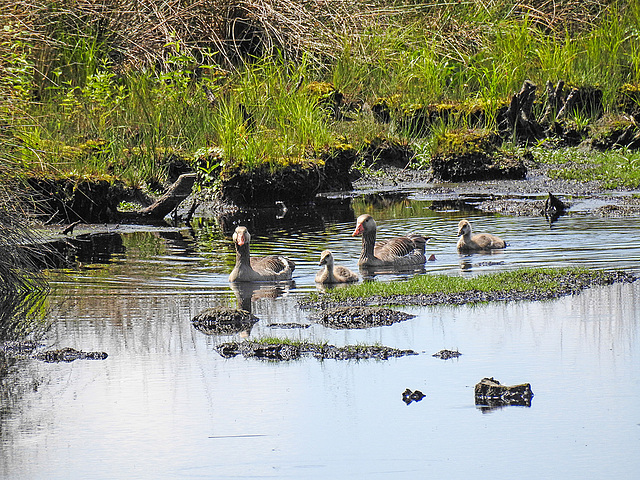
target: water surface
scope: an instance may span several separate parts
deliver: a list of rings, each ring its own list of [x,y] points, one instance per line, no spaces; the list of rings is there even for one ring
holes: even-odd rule
[[[44,340],[48,347],[108,352],[107,360],[52,364],[22,358],[2,380],[1,476],[12,479],[125,478],[158,479],[209,478],[467,478],[497,471],[521,478],[639,478],[640,462],[640,283],[590,289],[579,295],[546,302],[522,302],[402,309],[418,317],[392,326],[361,330],[332,330],[315,324],[305,329],[286,329],[268,325],[283,323],[311,324],[310,312],[298,309],[297,298],[317,289],[313,282],[320,251],[331,248],[337,261],[355,270],[361,240],[352,237],[355,216],[367,210],[377,218],[380,238],[416,230],[433,236],[428,249],[437,259],[426,264],[424,274],[473,275],[530,266],[584,266],[593,268],[638,270],[640,219],[605,219],[580,213],[563,217],[551,225],[542,217],[507,217],[467,214],[477,232],[486,231],[504,236],[510,246],[496,254],[459,256],[454,247],[460,212],[433,212],[428,201],[405,201],[388,204],[355,203],[353,212],[305,215],[303,221],[248,225],[253,232],[252,253],[287,253],[297,264],[293,282],[234,291],[226,280],[234,261],[229,225],[206,224],[195,230],[179,229],[113,234],[119,247],[81,262],[76,268],[49,272],[53,292],[48,299],[50,328]],[[373,343],[418,351],[419,355],[381,361],[321,361],[311,358],[279,363],[240,358],[224,359],[214,351],[218,343],[241,338],[207,336],[191,327],[192,316],[213,305],[249,305],[260,320],[248,334],[250,338],[284,337],[343,345]],[[484,410],[474,404],[473,386],[484,377],[493,377],[506,384],[529,382],[535,395],[531,406]],[[406,388],[422,390],[426,398],[406,406],[401,395]],[[464,353],[459,359],[444,361],[431,356],[445,347]],[[377,276],[379,282],[404,276]]]

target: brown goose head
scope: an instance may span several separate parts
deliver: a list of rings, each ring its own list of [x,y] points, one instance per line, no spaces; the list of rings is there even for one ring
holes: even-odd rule
[[[234,242],[236,246],[242,246],[250,243],[251,237],[246,227],[238,226],[235,230],[232,237]]]
[[[458,225],[458,231],[457,236],[463,236],[471,233],[472,230],[471,225],[467,220],[461,220]]]
[[[376,222],[371,215],[367,214],[362,214],[357,219],[357,223],[356,228],[352,235],[352,236],[356,236],[367,233],[375,232],[377,228]]]
[[[327,250],[326,250],[321,253],[319,265],[322,266],[326,265],[330,267],[333,265],[334,261],[333,256],[331,251]]]

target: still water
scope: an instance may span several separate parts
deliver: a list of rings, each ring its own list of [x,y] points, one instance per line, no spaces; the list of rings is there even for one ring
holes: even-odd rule
[[[114,226],[112,235],[105,235],[105,249],[79,261],[77,268],[48,272],[52,288],[48,301],[50,327],[43,342],[49,347],[108,352],[107,360],[51,364],[24,357],[2,380],[0,434],[2,441],[1,478],[18,479],[353,478],[460,478],[501,476],[524,478],[640,478],[640,282],[588,290],[579,295],[546,302],[523,302],[402,309],[418,317],[392,326],[360,330],[333,330],[314,324],[305,329],[277,328],[282,323],[310,324],[309,312],[298,309],[296,301],[316,288],[313,281],[320,251],[331,248],[338,262],[355,270],[361,240],[352,237],[355,216],[366,211],[377,219],[379,239],[413,230],[434,236],[427,248],[437,259],[426,264],[424,274],[473,275],[528,266],[579,265],[596,268],[624,268],[640,274],[640,218],[602,218],[580,213],[564,216],[551,225],[542,217],[499,217],[467,212],[476,232],[487,231],[503,236],[510,246],[496,254],[461,256],[455,250],[456,228],[461,212],[431,209],[431,201],[407,200],[387,203],[355,202],[348,209],[277,214],[274,221],[259,222],[254,218],[204,223],[196,229],[125,230]],[[418,351],[419,355],[387,360],[339,361],[310,358],[278,363],[238,357],[224,360],[214,349],[217,344],[240,337],[210,337],[192,328],[190,319],[211,305],[248,305],[259,319],[249,338],[285,337],[339,345],[373,343]],[[234,221],[246,224],[252,233],[252,254],[283,253],[297,261],[293,282],[282,285],[259,285],[234,291],[226,280],[235,259],[230,234]],[[534,395],[531,407],[509,407],[487,411],[475,407],[473,388],[483,377],[493,377],[506,384],[530,382]],[[423,391],[425,399],[406,406],[401,395],[406,388]],[[431,355],[444,348],[461,351],[461,358],[444,361]],[[377,281],[403,277],[389,274]]]

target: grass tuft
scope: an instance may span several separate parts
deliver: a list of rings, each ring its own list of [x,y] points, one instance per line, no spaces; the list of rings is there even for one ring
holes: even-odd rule
[[[536,293],[543,294],[566,293],[567,287],[572,285],[571,280],[577,280],[576,285],[585,285],[607,276],[606,272],[589,270],[585,268],[526,268],[520,270],[483,275],[472,278],[455,277],[446,275],[420,275],[405,281],[381,282],[365,282],[344,288],[333,290],[324,294],[313,293],[309,298],[311,302],[325,301],[334,302],[339,302],[351,299],[364,299],[374,297],[385,299],[398,296],[435,295],[451,296],[466,293],[476,293],[511,294],[515,292],[522,293]]]

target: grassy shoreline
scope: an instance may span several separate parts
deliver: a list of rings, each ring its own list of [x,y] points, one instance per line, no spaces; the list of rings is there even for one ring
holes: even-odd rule
[[[95,12],[91,4],[70,6],[18,0],[0,24],[1,114],[0,154],[4,160],[0,173],[14,178],[26,175],[59,178],[92,178],[124,181],[126,185],[149,190],[159,189],[176,163],[188,163],[199,172],[202,183],[214,189],[226,172],[318,163],[324,152],[346,144],[360,151],[378,137],[410,146],[416,168],[428,168],[434,146],[448,132],[478,127],[474,115],[481,109],[484,128],[495,128],[496,113],[527,79],[537,84],[542,96],[545,82],[599,86],[606,114],[619,115],[622,100],[637,101],[634,88],[640,81],[640,8],[635,1],[561,3],[547,12],[537,3],[472,1],[434,5],[403,3],[368,5],[338,0],[327,7],[343,14],[335,17],[315,4],[270,4],[282,17],[251,18],[244,43],[231,45],[222,29],[199,33],[205,19],[212,25],[222,25],[242,16],[216,18],[215,2],[183,7],[165,20],[168,34],[164,37],[151,27],[157,19],[142,5],[136,10],[122,0]],[[404,127],[403,118],[426,107],[458,113],[441,117],[424,131]],[[594,124],[598,116],[575,111],[562,121],[579,129]],[[636,152],[613,153],[617,163],[633,167],[640,159]],[[379,105],[389,106],[390,122],[379,122],[370,110]],[[237,7],[251,17],[251,9],[240,2]],[[133,47],[135,38],[145,39],[140,50]],[[137,30],[126,19],[137,14]],[[604,167],[605,182],[616,178]],[[622,184],[638,186],[637,176]],[[546,107],[543,101],[534,106],[541,113]]]
[[[405,281],[379,282],[366,282],[330,291],[326,293],[314,293],[305,298],[301,305],[309,307],[340,305],[423,305],[481,303],[492,301],[533,300],[545,300],[577,293],[592,286],[609,285],[615,283],[637,281],[637,277],[625,271],[590,270],[586,268],[570,267],[566,268],[525,268],[517,270],[483,275],[472,278],[455,277],[447,275],[419,275]]]

